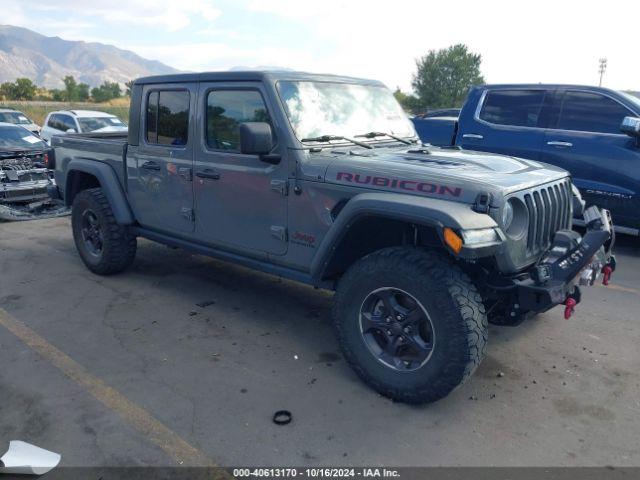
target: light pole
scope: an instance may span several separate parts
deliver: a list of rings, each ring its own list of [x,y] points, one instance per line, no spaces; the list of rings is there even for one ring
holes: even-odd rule
[[[607,58],[603,58],[605,57],[599,59],[599,70],[600,78],[599,85],[601,88],[602,84],[603,76],[606,70],[607,66]]]

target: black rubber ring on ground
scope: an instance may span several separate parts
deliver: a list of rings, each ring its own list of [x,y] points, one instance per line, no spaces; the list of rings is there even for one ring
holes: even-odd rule
[[[278,425],[285,425],[290,423],[292,419],[292,416],[290,411],[286,410],[279,410],[274,413],[273,418],[273,422]]]

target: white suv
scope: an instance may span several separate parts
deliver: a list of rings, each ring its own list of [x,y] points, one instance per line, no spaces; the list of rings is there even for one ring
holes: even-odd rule
[[[49,113],[45,120],[44,124],[41,131],[41,137],[46,141],[50,143],[52,135],[62,135],[72,133],[105,132],[113,132],[128,131],[128,126],[116,116],[104,112],[84,110],[69,110],[67,111],[57,111]]]

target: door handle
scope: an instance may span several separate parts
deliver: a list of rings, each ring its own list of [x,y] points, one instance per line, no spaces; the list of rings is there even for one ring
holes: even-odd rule
[[[483,135],[477,134],[469,133],[467,134],[463,134],[462,137],[465,138],[482,140],[484,138]]]
[[[204,169],[206,170],[198,171],[195,175],[199,178],[211,179],[216,180],[220,179],[220,173],[215,171],[211,169]]]
[[[573,146],[573,144],[569,142],[559,141],[550,141],[546,144],[550,146],[563,147],[568,148]]]
[[[141,166],[141,168],[148,170],[154,170],[158,171],[162,169],[161,168],[159,164],[155,162],[151,161],[146,161],[148,162],[144,162]]]

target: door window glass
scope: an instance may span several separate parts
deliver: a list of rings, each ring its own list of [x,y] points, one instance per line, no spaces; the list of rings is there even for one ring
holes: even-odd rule
[[[238,152],[240,151],[240,139],[239,128],[241,123],[248,122],[264,122],[271,123],[265,103],[260,93],[255,90],[218,90],[209,92],[207,99],[207,111],[206,120],[207,124],[206,135],[207,144],[210,148]]]
[[[489,91],[486,95],[485,100],[480,115],[480,119],[495,124],[516,126],[537,127],[544,100],[545,94],[545,90],[502,90],[498,91]]]
[[[189,118],[189,102],[190,97],[188,91],[168,91],[151,92],[148,96],[146,112],[146,137],[148,142],[163,145],[183,146],[187,144],[188,140]]]
[[[557,126],[558,129],[566,130],[592,132],[615,134],[620,134],[620,127],[625,116],[633,115],[623,106],[611,98],[596,93],[572,91],[567,91],[564,96]]]

